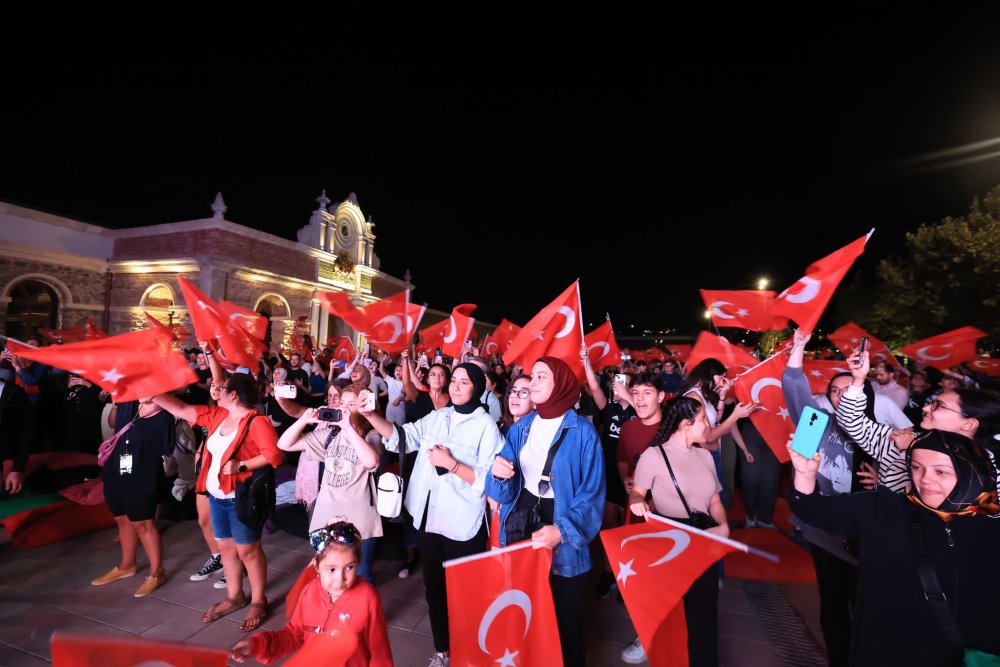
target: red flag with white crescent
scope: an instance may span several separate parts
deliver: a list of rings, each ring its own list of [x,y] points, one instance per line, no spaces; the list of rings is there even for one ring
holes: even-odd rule
[[[139,637],[119,637],[73,634],[56,631],[51,640],[51,658],[54,667],[90,667],[96,665],[103,667],[134,667],[140,665],[182,667],[227,667],[229,654],[228,650],[188,643],[155,641]]]
[[[779,317],[786,317],[798,323],[799,329],[805,332],[812,332],[838,285],[856,260],[864,251],[866,242],[875,229],[872,229],[869,233],[810,265],[806,270],[805,275],[778,295],[772,309],[772,315]]]
[[[922,340],[908,345],[901,348],[901,353],[940,370],[946,370],[951,367],[977,357],[976,342],[987,335],[984,332],[974,327],[967,326]]]
[[[701,289],[700,293],[707,309],[711,314],[712,324],[717,327],[734,327],[757,331],[767,331],[773,329],[784,329],[787,325],[787,318],[773,315],[772,310],[774,305],[776,293],[772,291],[752,290],[711,290]]]
[[[686,364],[686,372],[690,372],[698,363],[708,358],[714,358],[720,361],[727,369],[727,377],[732,378],[757,364],[758,360],[740,348],[732,344],[724,337],[703,330],[699,335]]]
[[[476,308],[476,304],[462,304],[455,307],[446,323],[441,340],[442,353],[453,358],[460,358],[465,351],[465,342],[469,339],[475,320],[471,315]]]
[[[831,380],[837,375],[844,372],[850,373],[850,369],[846,361],[840,360],[817,360],[805,359],[803,362],[803,371],[809,381],[810,393],[817,394],[825,393]]]
[[[348,325],[364,335],[369,343],[393,354],[399,353],[407,347],[413,332],[419,323],[409,301],[409,289],[360,308],[355,306],[346,292],[317,291],[314,295],[328,311],[344,320]]]
[[[491,356],[494,354],[503,354],[510,346],[513,340],[520,331],[521,327],[503,319],[494,332],[488,335],[484,341],[482,351],[484,356]]]
[[[968,367],[974,372],[980,373],[991,376],[996,377],[1000,376],[1000,359],[995,359],[978,357],[967,362]]]
[[[880,340],[873,336],[858,325],[851,321],[829,334],[828,338],[835,344],[840,352],[846,357],[850,356],[859,345],[862,337],[866,335],[869,339],[868,349],[871,365],[874,366],[880,362],[886,362],[894,366],[897,365],[894,357],[888,347]]]
[[[532,549],[528,543],[445,562],[448,617],[451,640],[451,663],[457,665],[487,665],[505,667],[549,667],[563,664],[553,601],[549,581],[552,553],[549,549]]]
[[[588,348],[588,356],[592,367],[596,369],[603,367],[621,365],[621,352],[615,339],[611,322],[608,320],[585,336],[585,343]]]
[[[750,415],[750,419],[779,461],[783,463],[790,460],[786,447],[788,437],[794,429],[795,425],[790,416],[782,388],[781,378],[788,361],[784,354],[776,354],[743,373],[735,380],[734,385],[737,399],[742,403],[752,403],[761,406]]]
[[[584,377],[583,365],[580,358],[580,349],[583,344],[582,315],[578,281],[576,281],[523,327],[503,356],[505,364],[517,364],[529,371],[535,362],[543,356],[554,356],[566,362],[574,371],[581,382]]]
[[[685,363],[689,360],[693,347],[692,345],[687,345],[673,344],[667,346],[667,349],[676,360],[681,363]]]
[[[217,359],[223,364],[244,366],[255,370],[262,353],[267,349],[262,340],[266,326],[266,318],[249,310],[226,301],[215,302],[182,276],[177,277],[191,318],[197,340],[208,341],[217,354]]]

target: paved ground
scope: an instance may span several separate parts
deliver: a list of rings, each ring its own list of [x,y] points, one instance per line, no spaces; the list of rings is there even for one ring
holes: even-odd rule
[[[245,611],[206,625],[199,620],[202,612],[225,595],[212,587],[212,580],[192,583],[187,577],[201,566],[207,555],[195,521],[164,522],[165,566],[170,577],[164,586],[147,598],[137,599],[131,595],[142,582],[147,572],[99,588],[88,582],[118,563],[119,553],[112,529],[28,551],[0,545],[0,666],[9,667],[50,664],[50,636],[58,629],[112,636],[134,636],[228,647],[244,635],[237,629]],[[720,593],[720,664],[724,667],[751,665],[755,667],[820,664],[817,595],[815,585],[769,584],[726,579]],[[402,667],[425,666],[433,650],[421,576],[398,579],[399,562],[379,561],[375,570],[386,613],[395,662]],[[602,600],[595,596],[588,602],[588,666],[621,665],[620,650],[636,636],[624,608],[613,596]],[[277,629],[284,624],[282,599],[311,554],[305,541],[281,531],[263,538],[269,562],[268,598],[278,604],[264,628]]]

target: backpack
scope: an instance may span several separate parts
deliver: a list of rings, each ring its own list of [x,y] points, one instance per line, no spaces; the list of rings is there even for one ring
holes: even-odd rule
[[[380,515],[390,519],[394,519],[400,516],[402,510],[403,496],[403,480],[400,476],[390,472],[384,472],[378,477],[377,486],[377,509]]]

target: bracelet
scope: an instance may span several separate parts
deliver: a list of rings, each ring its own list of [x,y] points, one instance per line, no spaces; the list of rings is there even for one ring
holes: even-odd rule
[[[450,471],[451,473],[455,474],[461,464],[458,460],[456,460],[455,464]]]

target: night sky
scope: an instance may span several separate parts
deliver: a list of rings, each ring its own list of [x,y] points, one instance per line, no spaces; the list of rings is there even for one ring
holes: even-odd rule
[[[922,15],[906,10],[871,9],[848,20],[825,16],[760,18],[765,27],[710,22],[667,26],[657,39],[589,33],[567,40],[515,32],[441,40],[346,39],[347,29],[281,44],[269,30],[249,31],[240,45],[220,45],[208,38],[172,39],[169,44],[92,42],[65,58],[4,59],[4,102],[0,107],[0,199],[101,225],[123,227],[209,217],[214,192],[222,190],[230,220],[290,239],[307,222],[322,188],[336,202],[355,192],[364,213],[374,217],[381,268],[399,277],[409,268],[418,287],[412,298],[444,311],[461,302],[479,303],[481,319],[523,323],[579,276],[586,323],[596,326],[609,311],[617,328],[703,327],[697,288],[750,289],[764,275],[778,291],[798,278],[808,263],[877,227],[858,269],[865,276],[916,226],[966,212],[970,200],[1000,183],[1000,157],[961,161],[1000,150],[1000,144],[936,157],[930,154],[1000,137],[1000,26],[997,14]]]

